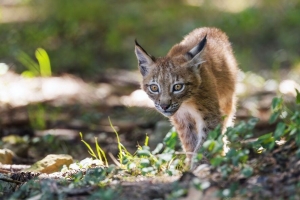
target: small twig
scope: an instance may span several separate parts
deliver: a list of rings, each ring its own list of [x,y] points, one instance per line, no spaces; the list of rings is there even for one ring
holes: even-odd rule
[[[108,154],[114,163],[119,167],[121,166],[121,163],[119,162],[118,161],[113,155],[112,153],[108,152]]]
[[[0,178],[1,182],[2,181],[18,184],[23,184],[23,182],[11,179],[7,178]]]

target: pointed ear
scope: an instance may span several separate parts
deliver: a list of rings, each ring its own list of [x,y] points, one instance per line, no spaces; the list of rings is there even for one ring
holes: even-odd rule
[[[206,36],[207,38],[207,34],[197,45],[188,52],[186,53],[185,57],[187,58],[188,62],[188,64],[193,66],[197,68],[201,63],[205,62],[204,57],[204,51],[203,51],[205,47],[207,41]]]
[[[147,74],[149,71],[152,64],[154,63],[155,59],[154,57],[150,55],[138,44],[137,40],[135,40],[135,53],[138,60],[138,64],[140,72],[142,75],[143,76],[147,75]]]

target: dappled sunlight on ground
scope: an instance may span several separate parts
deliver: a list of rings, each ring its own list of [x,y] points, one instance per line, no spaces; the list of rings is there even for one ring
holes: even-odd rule
[[[267,80],[258,74],[248,71],[250,72],[240,72],[239,77],[239,79],[237,87],[237,95],[239,96],[243,96],[247,95],[248,96],[254,93],[264,91],[269,92],[280,93],[284,95],[289,95],[295,97],[296,95],[296,90],[294,89],[300,90],[300,86],[295,80],[289,79],[289,77],[288,76],[283,78],[282,80],[268,79]]]
[[[277,73],[281,74],[280,79],[265,79],[262,75],[258,74],[249,71],[247,72],[240,72],[238,82],[237,88],[236,88],[239,101],[237,105],[238,106],[236,118],[241,119],[245,119],[249,116],[258,117],[262,123],[267,122],[269,118],[271,113],[271,109],[272,99],[277,96],[282,96],[286,102],[293,102],[296,96],[296,89],[300,90],[300,85],[295,81],[300,78],[293,74],[287,73],[283,71]],[[273,75],[268,74],[269,78]]]
[[[139,89],[134,91],[128,96],[123,96],[121,97],[121,101],[124,105],[129,106],[149,107],[154,107],[154,105],[153,101],[149,99],[147,95],[143,90]]]
[[[136,90],[132,89],[127,90],[121,89],[127,87],[124,85],[117,88],[109,83],[90,84],[85,82],[79,78],[70,75],[66,75],[59,77],[42,77],[26,78],[11,71],[3,71],[0,75],[0,107],[7,106],[12,107],[25,106],[31,103],[50,101],[60,102],[64,104],[76,102],[87,104],[96,102],[105,105],[111,106],[120,105],[134,107],[154,107],[153,103],[144,91],[140,89]],[[278,93],[292,97],[296,97],[296,89],[300,90],[300,86],[296,81],[288,79],[282,81],[278,81],[273,79],[266,80],[260,75],[250,72],[245,73],[241,72],[239,76],[239,82],[237,86],[237,95],[240,97],[248,97],[255,93],[264,91],[275,94],[274,96]],[[248,101],[243,102],[243,106],[256,112],[256,103],[251,97]],[[265,103],[266,106],[271,104]]]
[[[0,104],[6,104],[12,107],[22,106],[26,105],[30,103],[41,102],[51,100],[53,100],[62,96],[72,96],[80,94],[81,90],[84,90],[86,86],[79,80],[75,78],[70,76],[56,77],[47,77],[25,78],[10,71],[0,76]]]
[[[69,75],[64,75],[60,77],[39,77],[27,78],[15,73],[11,71],[4,71],[0,75],[0,107],[8,107],[12,108],[14,107],[25,106],[29,104],[48,101],[53,101],[57,105],[74,103],[91,104],[97,103],[102,105],[113,106],[121,105],[126,106],[149,107],[153,107],[153,103],[142,90],[126,89],[121,89],[126,87],[125,85],[121,86],[114,86],[108,83],[86,83],[80,78]],[[123,81],[119,80],[119,85]]]
[[[296,95],[296,90],[295,90],[296,88],[299,92],[300,90],[300,85],[293,80],[286,80],[282,81],[279,85],[279,91],[284,94],[289,94],[295,97]]]
[[[138,88],[136,74],[128,72],[116,73],[114,72],[110,74],[99,83],[88,83],[77,77],[70,75],[64,75],[60,77],[42,77],[26,78],[11,71],[3,71],[0,75],[0,110],[2,113],[2,124],[11,124],[15,121],[28,123],[28,121],[39,123],[35,120],[42,118],[39,113],[39,109],[46,113],[49,121],[53,115],[56,121],[62,121],[74,117],[71,112],[66,118],[65,112],[57,111],[46,111],[38,107],[34,107],[31,109],[38,109],[36,112],[30,110],[33,105],[43,103],[54,106],[57,109],[69,110],[69,112],[77,109],[76,105],[80,105],[87,108],[81,108],[87,112],[88,108],[93,110],[91,114],[86,114],[82,116],[83,119],[94,120],[94,123],[98,125],[101,119],[107,122],[107,116],[120,115],[119,117],[130,121],[140,117],[135,114],[132,116],[130,109],[141,109],[147,112],[147,108],[155,113],[154,109],[150,109],[154,107],[153,103],[144,91]],[[267,80],[258,74],[250,72],[242,73],[241,71],[237,88],[238,101],[237,106],[236,121],[248,119],[251,116],[261,119],[260,123],[266,123],[270,117],[272,100],[275,96],[282,95],[285,101],[293,102],[296,94],[295,88],[300,90],[299,83],[293,78],[286,76],[279,80],[271,79]],[[42,129],[46,127],[54,128],[58,127],[62,129],[70,127],[85,127],[84,123],[80,117],[80,124],[73,123],[74,119],[70,120],[68,127],[61,127],[54,124],[48,127],[46,123],[40,125],[36,125]],[[15,107],[18,112],[10,113],[9,110],[13,110]],[[100,130],[104,130],[103,126],[97,128]],[[71,110],[66,108],[75,105]],[[125,124],[130,124],[127,120]],[[122,110],[123,114],[119,114]]]

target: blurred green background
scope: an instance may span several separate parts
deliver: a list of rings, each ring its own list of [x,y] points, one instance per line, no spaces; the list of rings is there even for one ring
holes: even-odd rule
[[[113,0],[108,1],[99,0],[0,0],[0,62],[9,64],[12,69],[20,73],[26,69],[18,60],[20,52],[24,52],[34,59],[34,51],[39,47],[43,48],[49,53],[53,74],[71,73],[87,79],[96,80],[98,75],[109,69],[121,69],[136,70],[137,64],[134,52],[134,39],[137,38],[140,44],[151,54],[155,56],[163,56],[177,42],[181,41],[182,37],[197,27],[210,26],[218,27],[227,33],[233,46],[238,61],[242,70],[258,72],[263,69],[270,70],[281,68],[289,69],[300,67],[300,0],[294,0],[171,0],[132,1],[126,0],[121,1]]]

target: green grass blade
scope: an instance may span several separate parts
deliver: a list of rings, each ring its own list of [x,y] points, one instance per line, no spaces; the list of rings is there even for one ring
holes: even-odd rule
[[[49,57],[47,53],[44,49],[40,48],[39,48],[35,51],[35,55],[39,63],[40,71],[41,76],[45,77],[50,76],[52,75],[50,61]]]
[[[98,159],[102,161],[103,162],[100,150],[98,149],[100,148],[97,141],[97,137],[93,138],[95,139],[96,151],[97,151]]]
[[[96,147],[96,151],[97,149],[98,156],[103,163],[102,156],[104,160],[106,166],[108,166],[108,163],[106,155],[100,146],[98,144],[97,139],[95,136]]]
[[[116,130],[112,124],[111,119],[110,121],[110,117],[108,117],[109,122],[111,127],[115,133],[117,138],[119,153],[119,158],[122,164],[123,157],[122,150],[122,146],[124,150],[126,148],[120,143],[120,139]]]
[[[146,136],[144,145],[146,146],[150,146],[148,145],[149,143],[149,136],[147,134]]]
[[[83,137],[81,132],[78,134],[80,134],[81,140],[86,146],[87,147],[89,151],[88,151],[90,155],[94,157],[94,158],[98,158],[97,157],[93,150],[88,143],[83,140]]]

